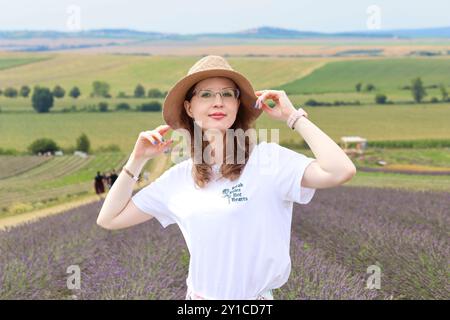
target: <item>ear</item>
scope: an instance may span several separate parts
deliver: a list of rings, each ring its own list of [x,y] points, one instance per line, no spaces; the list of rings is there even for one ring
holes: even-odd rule
[[[185,100],[184,103],[184,107],[186,111],[187,114],[192,118],[193,118],[193,115],[191,111],[191,106],[189,101]]]

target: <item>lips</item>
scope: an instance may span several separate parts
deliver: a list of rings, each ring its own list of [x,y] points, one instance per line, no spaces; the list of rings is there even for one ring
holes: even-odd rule
[[[225,117],[226,115],[223,113],[212,113],[214,114],[210,114],[209,117],[216,119],[221,119]]]

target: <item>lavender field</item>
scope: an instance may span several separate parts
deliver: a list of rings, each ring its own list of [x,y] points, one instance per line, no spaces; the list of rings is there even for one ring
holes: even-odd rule
[[[274,290],[274,299],[449,299],[449,258],[450,198],[448,193],[426,192],[414,192],[386,189],[358,188],[345,186],[326,190],[318,190],[312,202],[306,206],[294,205],[291,248],[292,272],[288,282],[282,288]],[[175,224],[163,229],[155,219],[128,229],[113,231],[102,230],[95,222],[102,203],[98,203],[71,210],[61,215],[44,218],[37,222],[0,231],[0,299],[184,299],[186,291],[185,279],[188,271],[189,255],[180,231]],[[67,268],[71,265],[79,265],[81,272],[81,289],[69,290],[67,286]],[[372,265],[379,265],[381,272],[380,289],[370,289],[366,288],[369,275],[367,268]]]

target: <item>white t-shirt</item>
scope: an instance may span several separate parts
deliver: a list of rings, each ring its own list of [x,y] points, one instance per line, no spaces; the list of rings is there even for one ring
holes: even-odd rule
[[[172,166],[153,182],[134,195],[132,200],[138,208],[154,216],[164,228],[173,223],[177,223],[184,237],[190,253],[189,273],[186,282],[192,291],[208,299],[252,299],[266,290],[278,288],[287,282],[291,271],[290,242],[293,201],[304,205],[310,202],[316,189],[301,187],[301,181],[305,169],[314,159],[281,146],[276,143],[262,141],[253,148],[246,165],[239,178],[233,181],[223,178],[217,181],[212,181],[202,189],[195,186],[191,171],[193,162],[190,158]]]

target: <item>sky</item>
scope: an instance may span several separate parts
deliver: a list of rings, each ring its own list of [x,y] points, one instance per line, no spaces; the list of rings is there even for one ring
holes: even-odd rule
[[[421,28],[450,26],[450,0],[440,0],[415,1],[407,0],[377,0],[373,1],[361,0],[232,0],[217,1],[195,0],[31,0],[0,0],[0,30],[42,30],[75,31],[106,28],[121,28],[148,31],[185,34],[204,33],[223,33],[246,30],[263,26],[267,26],[305,31],[333,32],[354,31],[362,31],[370,29],[384,30]]]

